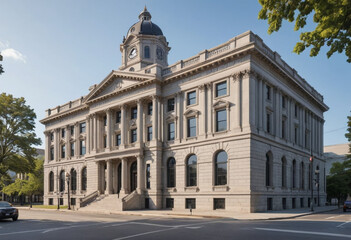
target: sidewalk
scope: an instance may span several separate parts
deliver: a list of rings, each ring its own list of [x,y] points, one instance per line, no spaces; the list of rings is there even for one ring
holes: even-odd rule
[[[294,218],[317,213],[326,212],[334,210],[339,208],[336,206],[325,206],[323,207],[315,207],[314,212],[311,212],[309,208],[296,209],[292,209],[279,211],[273,211],[258,213],[239,213],[223,211],[219,210],[210,211],[192,210],[192,215],[188,209],[188,211],[170,210],[145,210],[119,211],[103,211],[99,210],[95,211],[81,211],[80,213],[112,214],[121,215],[129,215],[157,217],[189,218],[228,218],[238,220],[270,220],[287,219]],[[58,211],[53,209],[47,209],[33,208],[30,210],[53,211]],[[65,212],[80,212],[64,209],[59,210]],[[20,209],[29,209],[29,207],[17,207]]]

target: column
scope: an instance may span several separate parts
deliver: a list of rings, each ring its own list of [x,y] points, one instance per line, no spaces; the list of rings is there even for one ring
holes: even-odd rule
[[[50,137],[50,132],[46,131],[44,132],[45,136],[45,161],[46,163],[50,162],[50,140],[51,142]]]
[[[112,123],[111,118],[111,109],[107,109],[106,111],[107,125],[107,134],[106,132],[107,143],[106,145],[108,150],[110,150],[112,146],[111,141],[112,143],[111,138],[111,124],[112,126],[111,121]]]
[[[94,112],[93,117],[93,123],[94,127],[93,132],[93,148],[96,153],[97,149],[97,116]]]
[[[142,155],[138,155],[136,156],[137,160],[137,191],[140,195],[141,194],[145,187],[144,180],[144,164],[143,157]]]
[[[75,138],[75,146],[74,144],[75,150],[74,149],[75,156],[79,156],[80,154],[79,150],[80,144],[79,135],[80,133],[79,124],[77,121],[75,124],[75,132],[74,130]]]
[[[101,192],[101,187],[100,174],[101,176],[100,171],[100,162],[98,161],[94,163],[96,163],[96,169],[97,169],[96,173],[96,177],[97,189],[99,192],[100,194]]]
[[[89,114],[86,118],[86,153],[90,153],[90,142],[91,141],[90,134],[90,118]]]
[[[58,161],[59,159],[59,147],[60,149],[59,144],[59,130],[61,129],[55,129],[54,132],[54,157],[55,161]]]
[[[65,155],[65,159],[69,159],[68,158],[70,155],[70,126],[68,125],[66,125],[65,132],[65,147],[66,145],[65,150],[66,150]]]
[[[234,78],[234,84],[236,100],[235,101],[235,115],[236,117],[235,124],[236,122],[235,127],[237,128],[241,128],[241,78],[240,80],[241,76],[239,75],[235,75]]]
[[[153,108],[152,123],[153,133],[152,140],[158,140],[158,125],[159,127],[158,120],[158,96],[156,95],[154,95],[152,99],[153,103]]]
[[[280,127],[280,110],[281,106],[280,99],[280,90],[281,89],[277,88],[275,90],[276,95],[275,96],[275,115],[274,113],[275,119],[275,123],[273,123],[275,126],[275,135],[276,137],[280,137],[281,133],[282,132],[278,130],[282,129]]]
[[[199,120],[199,135],[201,136],[206,134],[206,85],[204,84],[199,86],[200,94],[199,98],[200,98],[202,102],[201,111],[201,118]],[[201,95],[201,99],[200,97]]]
[[[94,137],[93,132],[93,120],[92,115],[89,115],[89,140],[90,138],[89,145],[89,151],[90,153],[93,149],[93,143],[94,139],[93,135]]]
[[[120,193],[122,194],[126,194],[127,192],[128,175],[127,172],[127,158],[122,158],[121,175],[121,189]]]
[[[207,134],[205,135],[212,135],[213,131],[213,113],[212,109],[213,105],[213,98],[212,83],[208,83],[206,87],[207,87],[207,91],[208,97],[207,95],[208,103],[209,108],[207,112],[207,121],[208,119],[207,126]],[[185,128],[184,135],[186,134],[186,130]],[[185,123],[184,125],[186,125]]]
[[[126,113],[126,107],[127,106],[123,105],[121,107],[121,128],[120,126],[121,132],[121,146],[119,147],[124,148],[126,136],[125,135],[125,129],[126,123],[125,125]]]
[[[143,143],[143,138],[144,140],[143,131],[143,102],[140,98],[137,102],[137,128],[138,133],[137,140],[141,146]]]
[[[106,184],[107,184],[106,188],[107,194],[112,194],[112,164],[111,160],[107,160],[107,167],[106,171],[107,169]]]
[[[175,138],[177,141],[181,141],[182,137],[182,113],[183,113],[181,105],[182,92],[178,92],[176,95],[176,119],[175,134]]]
[[[262,111],[262,101],[263,103],[262,94],[262,80],[260,77],[258,80],[258,88],[257,103],[258,107],[257,105],[258,111],[258,127],[261,132],[263,128],[262,123],[263,114]]]

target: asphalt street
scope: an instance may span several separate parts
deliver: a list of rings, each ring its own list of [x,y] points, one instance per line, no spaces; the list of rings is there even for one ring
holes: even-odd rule
[[[0,239],[5,240],[9,239],[13,240],[20,239],[78,239],[86,240],[93,239],[107,239],[111,240],[124,239],[240,239],[269,239],[273,240],[298,239],[351,239],[351,212],[344,213],[340,210],[326,213],[321,213],[293,219],[281,220],[251,221],[237,221],[239,220],[213,218],[209,219],[193,218],[179,218],[139,216],[91,214],[75,212],[41,211],[35,210],[21,210],[19,220],[15,222],[11,220],[0,220]]]

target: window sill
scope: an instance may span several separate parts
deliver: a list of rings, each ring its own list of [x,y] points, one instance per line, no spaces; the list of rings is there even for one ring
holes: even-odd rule
[[[176,187],[169,187],[167,188],[168,192],[177,192],[177,191]]]
[[[212,189],[213,191],[218,192],[222,192],[229,191],[230,187],[229,189],[229,186],[225,185],[215,185],[217,186],[213,186]]]
[[[184,190],[186,192],[198,192],[201,190],[196,186],[188,186],[190,187],[185,187]]]

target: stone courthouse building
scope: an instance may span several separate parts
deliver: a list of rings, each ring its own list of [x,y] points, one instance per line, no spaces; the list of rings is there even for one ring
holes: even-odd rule
[[[46,117],[41,121],[45,126],[45,205],[68,204],[68,179],[72,204],[82,209],[93,208],[105,208],[117,210],[136,209],[168,209],[183,210],[189,208],[201,210],[224,209],[228,211],[251,212],[306,207],[310,204],[311,185],[315,190],[313,202],[317,202],[317,190],[311,177],[318,168],[320,177],[319,198],[321,204],[325,204],[325,162],[323,158],[323,113],[328,110],[322,96],[275,52],[266,46],[260,37],[249,31],[239,35],[216,47],[203,51],[192,57],[169,65],[167,59],[170,47],[161,29],[151,21],[151,15],[146,8],[139,14],[139,21],[131,26],[120,47],[122,55],[122,66],[108,74],[101,82],[90,87],[87,95],[54,108],[48,109]],[[309,161],[312,150],[314,157],[312,170]]]

